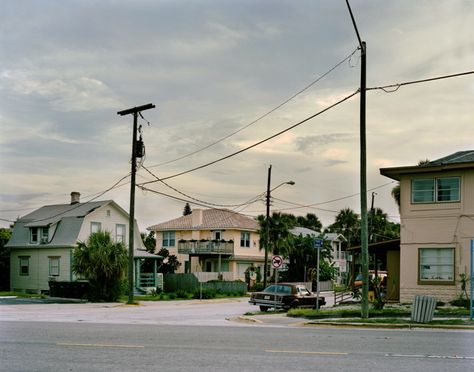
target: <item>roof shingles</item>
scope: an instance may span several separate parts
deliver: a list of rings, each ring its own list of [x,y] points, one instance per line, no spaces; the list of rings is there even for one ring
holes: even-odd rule
[[[259,225],[257,221],[236,212],[224,209],[207,209],[203,210],[195,209],[192,214],[184,216],[149,227],[148,230],[160,231],[171,230],[203,230],[231,228],[242,230],[258,231]],[[200,221],[193,224],[193,213],[198,214],[202,212],[202,219],[194,219]]]

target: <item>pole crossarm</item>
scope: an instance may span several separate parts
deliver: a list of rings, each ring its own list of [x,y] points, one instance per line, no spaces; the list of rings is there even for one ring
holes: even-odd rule
[[[135,114],[139,112],[154,108],[155,108],[155,105],[151,103],[144,105],[127,109],[117,112],[117,114],[123,116],[131,114]]]

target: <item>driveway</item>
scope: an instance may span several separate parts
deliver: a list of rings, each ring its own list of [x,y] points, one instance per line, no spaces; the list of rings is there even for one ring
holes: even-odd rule
[[[182,325],[227,325],[231,324],[230,320],[248,312],[255,311],[255,306],[248,304],[248,297],[241,298],[204,300],[165,301],[144,301],[137,305],[130,305],[119,303],[57,303],[43,303],[44,299],[12,299],[1,299],[0,314],[0,321],[21,321],[103,323],[126,324],[153,324]]]
[[[254,325],[287,326],[296,323],[295,319],[286,317],[286,313],[268,314],[264,316],[252,317],[256,322],[238,318],[245,314],[257,312],[259,308],[248,303],[249,297],[203,300],[155,301],[143,301],[138,305],[129,305],[121,303],[84,303],[79,300],[54,298],[10,298],[0,298],[0,321],[30,321],[98,323],[131,324],[195,325]],[[328,293],[324,293],[328,306],[332,306],[333,296]]]

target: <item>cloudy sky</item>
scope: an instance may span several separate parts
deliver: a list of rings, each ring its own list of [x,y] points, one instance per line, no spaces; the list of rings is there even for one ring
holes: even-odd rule
[[[147,156],[137,176],[138,184],[155,179],[146,169],[159,177],[169,177],[229,155],[310,117],[359,89],[360,52],[356,50],[358,41],[344,0],[203,0],[197,1],[107,0],[31,1],[4,0],[0,6],[0,227],[44,204],[68,203],[71,191],[79,191],[84,202],[113,186],[130,172],[132,116],[119,117],[116,111],[153,102],[157,108],[143,112],[142,131]],[[238,205],[251,200],[266,190],[268,165],[272,165],[272,187],[293,179],[295,186],[285,185],[274,191],[272,209],[297,214],[315,213],[328,226],[339,209],[349,206],[359,213],[359,95],[261,145],[203,169],[167,179],[168,185],[192,198],[219,205]],[[395,222],[399,212],[389,193],[395,184],[379,174],[379,167],[413,165],[423,158],[433,160],[460,150],[474,149],[474,74],[435,82],[405,86],[390,94],[376,89],[367,93],[367,154],[369,198],[375,188],[375,206],[383,208]],[[354,0],[350,1],[363,40],[367,43],[367,86],[374,87],[474,70],[474,1],[408,0],[384,1]],[[137,189],[135,214],[141,229],[180,216],[185,202]],[[126,211],[129,207],[130,178],[126,178],[115,188],[98,198],[116,200]],[[266,209],[262,200],[244,207],[229,207],[249,215],[263,214]],[[169,195],[190,199],[161,183],[149,183],[147,187]],[[312,207],[291,209],[298,204]],[[339,64],[332,72],[318,79]]]

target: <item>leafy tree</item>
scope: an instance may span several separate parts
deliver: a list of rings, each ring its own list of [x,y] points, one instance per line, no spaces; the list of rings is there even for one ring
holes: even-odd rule
[[[142,233],[140,234],[143,242],[145,246],[146,251],[150,253],[154,253],[156,246],[156,242],[155,233],[154,231],[150,231],[147,236],[146,233]]]
[[[288,268],[284,280],[293,281],[305,281],[304,275],[305,267],[309,278],[316,280],[316,274],[314,274],[314,278],[312,278],[311,273],[316,271],[317,263],[317,252],[314,246],[315,236],[300,236],[291,236],[291,248],[288,252],[287,258],[289,259]],[[334,278],[335,270],[332,266],[332,249],[329,241],[324,241],[323,247],[320,251],[320,280],[329,280]],[[323,239],[321,234],[318,238]]]
[[[294,215],[277,212],[274,212],[269,219],[269,253],[285,255],[289,248],[289,239],[290,234],[289,230],[296,226],[297,222],[296,218]],[[265,247],[267,234],[267,222],[265,216],[259,215],[257,219],[260,225],[260,247]]]
[[[74,273],[89,280],[90,288],[90,300],[116,301],[120,294],[121,281],[125,275],[128,263],[128,256],[126,248],[123,243],[114,243],[109,232],[100,231],[90,235],[86,243],[82,242],[78,242],[77,247],[74,249],[72,269]]]
[[[383,212],[383,210],[379,208],[375,208],[372,213],[370,213],[368,217],[369,227],[370,242],[374,242],[395,239],[400,236],[400,228],[399,224],[396,224],[389,221],[387,214]]]
[[[177,256],[169,254],[169,250],[163,247],[158,253],[158,255],[162,256],[163,260],[162,264],[158,267],[158,272],[163,273],[173,273],[178,269],[181,264],[178,260]]]
[[[401,201],[400,196],[401,196],[400,191],[400,184],[398,184],[392,189],[391,194],[396,203],[397,203],[398,207],[399,209],[401,205]]]
[[[320,232],[322,228],[322,224],[318,217],[315,214],[311,213],[307,213],[306,216],[299,216],[296,218],[297,222],[297,226],[308,228],[318,232]]]
[[[10,249],[5,247],[6,243],[8,242],[11,237],[11,230],[4,228],[0,228],[0,290],[6,291],[10,291]]]
[[[183,211],[183,216],[190,215],[192,212],[192,210],[189,203],[186,203]]]
[[[348,240],[347,245],[351,246],[360,244],[360,221],[359,217],[352,209],[348,208],[344,208],[336,215],[335,222],[326,229],[326,232],[337,233],[341,234]]]

